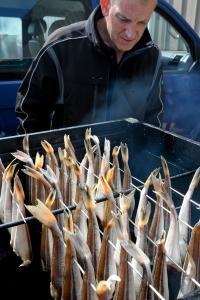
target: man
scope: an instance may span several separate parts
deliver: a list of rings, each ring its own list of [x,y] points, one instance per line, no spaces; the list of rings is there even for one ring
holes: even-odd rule
[[[147,27],[148,22],[156,5],[156,0],[100,0],[100,6],[94,10],[88,20],[76,23],[59,29],[52,34],[33,62],[18,92],[16,104],[16,114],[20,121],[18,133],[32,132],[57,128],[132,117],[155,125],[160,127],[159,115],[162,109],[162,105],[160,97],[161,67],[160,52],[151,40]]]

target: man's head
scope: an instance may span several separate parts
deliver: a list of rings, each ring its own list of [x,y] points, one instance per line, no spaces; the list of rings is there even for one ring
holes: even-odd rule
[[[157,3],[157,0],[100,0],[101,7],[103,15],[105,19],[106,31],[106,41],[110,46],[116,50],[116,53],[123,53],[129,50],[139,41],[142,36],[145,29],[154,9]]]

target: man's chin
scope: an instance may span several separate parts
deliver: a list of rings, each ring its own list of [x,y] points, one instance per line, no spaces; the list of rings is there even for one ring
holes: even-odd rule
[[[118,45],[118,49],[123,52],[126,52],[130,50],[134,47],[136,43],[134,42],[125,42],[123,43]]]
[[[119,51],[124,52],[130,51],[134,46],[135,45],[132,45],[128,46],[120,47]]]

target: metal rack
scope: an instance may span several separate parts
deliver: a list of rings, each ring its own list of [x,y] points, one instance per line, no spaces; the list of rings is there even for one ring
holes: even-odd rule
[[[172,190],[177,211],[180,207],[180,203],[195,171],[200,164],[200,144],[191,141],[169,133],[146,124],[139,123],[134,120],[122,120],[124,121],[110,122],[99,124],[89,125],[94,133],[102,139],[106,137],[110,139],[113,145],[117,145],[122,141],[128,144],[130,155],[129,162],[134,175],[132,187],[140,194],[145,179],[154,168],[159,166],[160,156],[162,154],[166,158],[170,168],[172,169]],[[52,132],[47,132],[35,134],[31,134],[29,138],[30,140],[31,151],[34,153],[40,148],[39,143],[45,137],[51,144],[51,140],[55,140],[52,144],[54,148],[61,144],[64,133],[69,134],[76,149],[83,151],[81,146],[85,130],[88,126],[83,127],[76,127],[59,130]],[[10,139],[0,140],[0,144],[6,149],[2,155],[8,163],[10,153],[20,148],[23,136],[19,137],[14,137]],[[191,230],[196,222],[199,218],[199,210],[200,204],[197,202],[199,198],[200,190],[199,187],[191,200],[192,208],[192,225],[186,224]],[[27,217],[16,223],[4,224],[0,224],[0,230],[32,221],[35,222],[33,217]],[[152,159],[145,170],[141,173],[140,161],[145,159],[138,156],[142,154]],[[150,284],[150,287],[160,300],[165,298]],[[153,203],[157,203],[153,196],[147,195],[148,199]],[[64,209],[60,209],[53,212],[55,214],[62,213]],[[192,279],[198,289],[200,287],[200,283]],[[181,272],[185,272],[181,266],[177,265],[180,270],[179,279]],[[131,226],[136,226],[132,219],[129,219]],[[159,147],[153,153],[152,149],[159,144]],[[97,199],[97,202],[105,201],[105,198]],[[68,208],[72,210],[77,206],[74,205]],[[120,193],[115,193],[113,197],[118,197]],[[173,299],[173,292],[170,298]],[[50,299],[48,295],[45,299]],[[184,187],[179,185],[183,183]],[[10,146],[9,145],[9,141],[11,141]],[[152,243],[156,244],[151,240]]]

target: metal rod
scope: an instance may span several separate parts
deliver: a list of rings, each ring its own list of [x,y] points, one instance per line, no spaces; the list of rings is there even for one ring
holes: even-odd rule
[[[36,220],[36,218],[32,216],[30,217],[22,218],[24,219],[20,220],[11,222],[4,223],[0,225],[0,229],[13,227],[16,226],[21,225],[25,223],[27,223],[31,221]],[[125,191],[119,192],[114,192],[113,194],[114,198],[120,197],[118,196],[123,193],[125,195],[129,194],[134,189],[130,189]],[[57,215],[62,213],[67,210],[65,209],[67,208],[60,208],[58,209],[50,211],[55,215]],[[107,197],[98,197],[100,198],[96,198],[95,201],[97,203],[103,202],[103,201],[107,200]],[[71,211],[76,209],[76,205],[71,205],[67,207]]]
[[[170,177],[171,180],[184,177],[190,175],[194,174],[196,171],[196,169],[194,169],[180,174],[174,175]]]

